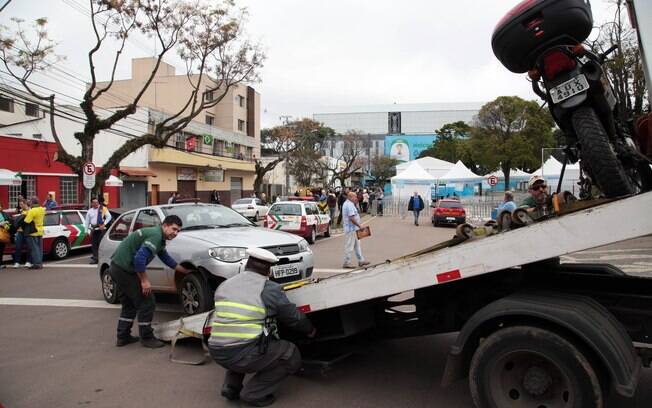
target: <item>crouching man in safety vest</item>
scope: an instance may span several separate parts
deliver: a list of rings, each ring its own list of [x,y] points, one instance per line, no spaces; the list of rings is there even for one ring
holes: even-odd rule
[[[215,295],[215,309],[211,333],[208,343],[211,355],[215,361],[227,370],[221,395],[230,400],[240,399],[252,406],[260,407],[270,405],[275,401],[273,393],[278,387],[282,380],[299,369],[301,365],[300,352],[293,343],[279,338],[276,329],[276,321],[311,338],[315,336],[316,330],[304,314],[297,310],[296,305],[289,301],[280,285],[267,279],[270,272],[270,267],[278,262],[278,258],[268,250],[257,248],[247,249],[248,260],[245,271],[223,282],[218,288]],[[243,386],[244,376],[248,373],[254,373],[253,377]]]

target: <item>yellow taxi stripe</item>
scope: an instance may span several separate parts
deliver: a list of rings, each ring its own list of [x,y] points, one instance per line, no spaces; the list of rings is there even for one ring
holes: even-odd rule
[[[221,306],[231,307],[238,308],[246,310],[259,312],[261,313],[265,313],[265,309],[260,307],[243,304],[227,301],[219,301],[214,303],[216,307]]]

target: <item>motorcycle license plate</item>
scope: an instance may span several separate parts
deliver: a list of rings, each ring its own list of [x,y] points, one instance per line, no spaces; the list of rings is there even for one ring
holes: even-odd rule
[[[581,74],[551,89],[550,90],[550,95],[554,104],[558,103],[567,99],[588,89],[589,85],[586,77],[582,74]]]
[[[272,267],[272,271],[273,277],[278,279],[301,274],[296,264],[287,264],[285,265],[281,265]]]

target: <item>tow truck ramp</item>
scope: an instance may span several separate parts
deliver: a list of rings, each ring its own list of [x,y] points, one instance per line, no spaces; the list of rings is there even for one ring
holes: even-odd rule
[[[302,311],[308,313],[338,307],[459,280],[548,259],[592,248],[652,234],[652,192],[638,195],[599,205],[561,216],[550,218],[525,227],[508,231],[482,239],[466,241],[452,246],[442,248],[441,244],[386,262],[323,279],[314,279],[287,287],[287,297]],[[155,325],[156,336],[168,342],[181,337],[189,337],[187,333],[203,334],[209,312]]]

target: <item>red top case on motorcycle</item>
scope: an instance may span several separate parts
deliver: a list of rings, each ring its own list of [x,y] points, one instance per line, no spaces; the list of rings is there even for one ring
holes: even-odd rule
[[[568,45],[572,46],[585,40],[589,35],[592,29],[593,23],[590,2],[583,0],[524,0],[506,14],[500,21],[494,30],[492,37],[492,48],[495,55],[508,70],[517,73],[523,73],[534,67],[536,60],[540,54],[551,47],[559,45]]]

